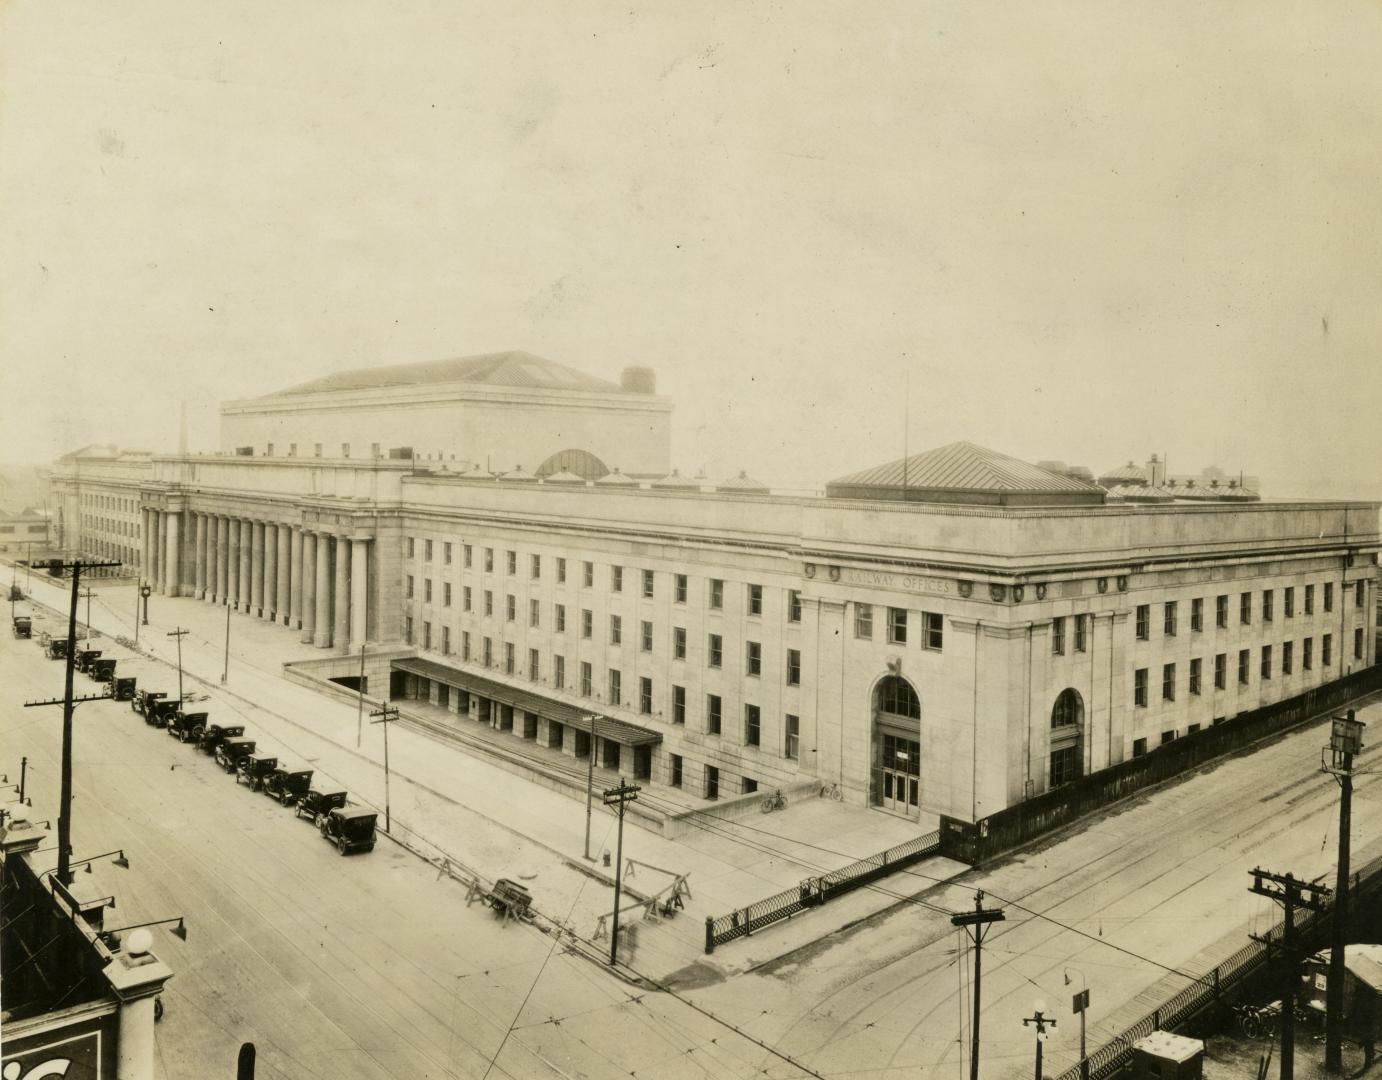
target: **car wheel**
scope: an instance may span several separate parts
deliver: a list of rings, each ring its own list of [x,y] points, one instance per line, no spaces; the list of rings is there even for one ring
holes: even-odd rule
[[[346,839],[342,838],[337,841],[337,846],[340,853],[344,857],[347,853],[347,844]]]

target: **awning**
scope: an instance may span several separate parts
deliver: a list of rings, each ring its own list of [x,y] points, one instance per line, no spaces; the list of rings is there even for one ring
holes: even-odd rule
[[[582,710],[568,703],[434,661],[412,657],[391,661],[392,669],[423,677],[450,687],[464,690],[583,732],[591,731],[592,711]],[[596,721],[596,734],[625,746],[653,745],[662,741],[662,734],[618,719],[600,716]]]

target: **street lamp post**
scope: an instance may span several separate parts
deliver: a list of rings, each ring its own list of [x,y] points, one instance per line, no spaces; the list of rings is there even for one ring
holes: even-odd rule
[[[143,600],[143,617],[142,621],[143,625],[148,625],[148,600],[154,590],[147,582],[143,582],[139,589],[139,594]]]
[[[1063,976],[1067,987],[1071,982],[1069,970],[1075,970],[1076,974],[1080,976],[1082,988],[1072,996],[1072,1011],[1080,1016],[1080,1074],[1081,1080],[1089,1080],[1089,1065],[1086,1050],[1086,1015],[1090,1001],[1089,989],[1084,974],[1077,969],[1068,969]]]
[[[1042,1080],[1042,1069],[1043,1045],[1047,1037],[1047,1029],[1057,1027],[1057,1021],[1045,1015],[1046,1006],[1044,1001],[1037,1000],[1034,1005],[1034,1016],[1022,1019],[1024,1028],[1030,1025],[1036,1028],[1035,1065],[1035,1080]]]

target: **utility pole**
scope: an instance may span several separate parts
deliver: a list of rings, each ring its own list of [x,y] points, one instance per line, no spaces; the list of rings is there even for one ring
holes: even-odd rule
[[[72,719],[74,706],[82,701],[104,700],[106,695],[93,695],[74,700],[73,689],[77,610],[82,569],[121,565],[118,561],[88,562],[78,560],[70,563],[56,562],[49,565],[60,570],[72,569],[72,582],[63,698],[25,703],[25,707],[31,707],[63,704],[63,716],[60,798],[57,878],[63,885],[70,885],[72,880],[69,864],[71,851]]]
[[[27,767],[27,756],[21,757],[21,777],[18,790],[19,800],[21,804],[25,802],[26,781]]]
[[[1080,1072],[1081,1080],[1089,1080],[1089,1064],[1086,1049],[1086,1016],[1090,1000],[1090,995],[1087,987],[1082,989],[1073,996],[1072,1003],[1072,1011],[1080,1016]]]
[[[615,899],[612,921],[610,964],[614,966],[617,962],[617,951],[619,932],[619,911],[621,899],[623,861],[622,856],[622,841],[624,821],[627,804],[637,799],[637,793],[642,789],[635,785],[628,785],[622,777],[618,788],[606,789],[603,793],[603,803],[608,806],[617,804],[619,817],[616,866]]]
[[[94,595],[89,585],[82,594],[86,601],[86,637],[89,643],[91,636],[90,603]]]
[[[181,703],[184,697],[183,692],[183,676],[181,652],[181,643],[182,637],[191,632],[186,629],[177,626],[175,630],[165,635],[177,638],[178,671],[179,685],[179,710],[181,710]]]
[[[593,795],[593,771],[596,743],[596,730],[597,722],[604,717],[592,714],[589,718],[590,724],[590,740],[588,749],[587,801],[584,858],[588,861],[594,861],[590,849],[591,826]]]
[[[1325,1069],[1331,1072],[1342,1072],[1342,1020],[1345,973],[1345,954],[1349,891],[1352,776],[1354,755],[1361,752],[1363,722],[1356,719],[1355,710],[1349,709],[1345,717],[1333,716],[1330,746],[1331,764],[1322,764],[1322,770],[1335,776],[1341,788],[1336,885],[1332,917],[1330,966],[1327,980]]]
[[[388,742],[388,724],[399,719],[399,712],[396,707],[382,703],[380,708],[370,713],[372,723],[382,723],[384,735],[384,754],[386,829],[386,833],[391,832],[390,787],[389,755]]]
[[[365,685],[365,643],[361,642],[360,673],[358,687],[357,722],[357,749],[362,746],[363,712]]]
[[[1037,1001],[1034,1007],[1034,1016],[1022,1019],[1023,1027],[1034,1025],[1036,1030],[1035,1065],[1035,1080],[1042,1080],[1043,1045],[1047,1037],[1047,1028],[1053,1028],[1057,1027],[1057,1020],[1044,1016],[1045,1002]]]
[[[967,936],[972,940],[974,947],[974,995],[971,1040],[971,1051],[970,1074],[971,1080],[978,1080],[978,1072],[980,1037],[981,983],[981,949],[987,926],[994,922],[1005,921],[1005,914],[1002,908],[984,910],[983,905],[984,892],[980,890],[975,893],[975,911],[956,914],[951,917],[952,925],[964,928]]]
[[[1295,1001],[1299,976],[1294,927],[1294,914],[1297,906],[1320,911],[1330,890],[1319,883],[1300,880],[1289,874],[1278,874],[1255,867],[1251,872],[1254,881],[1250,891],[1281,903],[1284,909],[1283,936],[1280,942],[1272,942],[1269,936],[1251,935],[1271,948],[1279,945],[1285,957],[1285,974],[1282,987],[1280,1060],[1279,1071],[1280,1080],[1293,1080],[1294,1052],[1294,1021]]]
[[[226,683],[228,675],[229,642],[231,623],[231,617],[230,619],[231,608],[228,600],[223,601],[226,611],[225,643],[224,648],[223,672],[220,680],[222,684]]]

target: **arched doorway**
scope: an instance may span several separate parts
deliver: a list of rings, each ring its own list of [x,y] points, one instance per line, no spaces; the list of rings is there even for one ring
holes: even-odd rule
[[[873,693],[874,731],[873,735],[874,769],[872,797],[875,805],[889,812],[913,818],[920,817],[920,729],[921,711],[919,699],[912,685],[902,676],[890,675],[879,682]]]
[[[1083,770],[1083,734],[1084,706],[1080,693],[1072,688],[1067,688],[1058,695],[1051,713],[1050,746],[1050,771],[1048,789],[1052,789],[1081,777]]]
[[[548,457],[535,472],[536,477],[543,478],[562,471],[570,472],[587,480],[599,480],[611,471],[596,455],[581,449],[570,448],[558,452]]]

